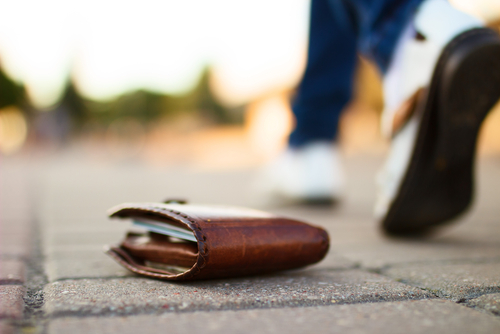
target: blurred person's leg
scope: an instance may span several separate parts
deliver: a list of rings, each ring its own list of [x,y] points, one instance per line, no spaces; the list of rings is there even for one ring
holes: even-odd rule
[[[353,27],[338,20],[338,13],[334,13],[328,0],[311,0],[308,56],[306,69],[294,99],[292,108],[296,119],[296,126],[289,139],[289,149],[280,156],[267,170],[268,175],[265,179],[270,192],[290,200],[317,203],[330,203],[340,195],[342,186],[342,174],[337,147],[333,144],[336,139],[340,113],[351,98],[353,75],[356,63],[356,35]]]
[[[385,230],[394,233],[418,232],[450,220],[466,209],[472,198],[472,174],[477,134],[483,119],[498,98],[500,87],[500,60],[498,36],[488,29],[481,29],[481,22],[453,8],[444,0],[344,0],[330,1],[332,17],[331,29],[338,35],[324,37],[324,29],[315,29],[315,15],[326,9],[326,1],[313,0],[311,20],[311,41],[322,44],[311,43],[308,64],[294,104],[297,126],[290,138],[290,148],[278,164],[282,185],[293,184],[294,195],[308,199],[333,197],[339,193],[332,180],[340,184],[338,155],[334,143],[340,111],[350,97],[354,59],[347,60],[348,53],[354,58],[352,47],[355,39],[358,50],[375,61],[383,73],[386,104],[383,120],[386,129],[391,128],[392,143],[390,156],[380,179],[380,188],[376,210]],[[351,36],[351,41],[344,40],[340,37]]]
[[[316,141],[326,141],[331,142],[336,139],[339,118],[342,110],[349,101],[352,94],[353,73],[355,68],[357,51],[376,61],[382,71],[386,70],[398,39],[421,0],[312,0],[309,39],[308,58],[305,72],[294,99],[292,108],[297,122],[296,127],[289,139],[290,146],[297,147]]]
[[[386,231],[398,234],[423,233],[454,218],[468,208],[473,194],[473,175],[476,140],[481,123],[500,96],[500,37],[490,29],[484,29],[481,21],[457,10],[444,0],[426,0],[419,7],[413,19],[409,21],[388,63],[384,80],[385,108],[382,121],[383,132],[392,138],[390,155],[379,177],[379,192],[376,207],[376,213]],[[384,62],[379,63],[384,70]]]
[[[351,98],[354,71],[357,58],[357,49],[375,60],[383,70],[388,67],[389,59],[400,34],[418,4],[422,0],[352,0],[348,1],[336,0],[312,0],[311,7],[308,58],[305,72],[294,99],[292,108],[296,119],[296,127],[289,139],[289,149],[279,157],[268,171],[270,175],[268,185],[271,190],[282,196],[301,201],[317,203],[330,203],[342,194],[343,178],[338,150],[336,143],[339,119],[342,110]]]
[[[296,119],[296,126],[289,139],[290,147],[300,147],[313,142],[320,141],[333,142],[336,138],[339,119],[342,110],[351,98],[352,92],[353,75],[356,63],[356,49],[357,37],[353,27],[338,20],[338,16],[346,15],[348,13],[335,13],[328,0],[312,0],[311,5],[308,55],[306,69],[293,101],[292,109]]]

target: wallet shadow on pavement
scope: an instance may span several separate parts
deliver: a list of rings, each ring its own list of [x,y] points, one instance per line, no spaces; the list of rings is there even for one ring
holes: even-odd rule
[[[205,205],[192,205],[175,202],[173,203],[125,203],[110,209],[110,217],[131,219],[134,225],[147,231],[143,233],[129,232],[119,246],[107,246],[106,253],[121,265],[137,274],[158,279],[179,281],[235,277],[265,274],[285,270],[297,269],[321,261],[329,250],[329,237],[324,229],[296,220],[256,210],[236,207]]]

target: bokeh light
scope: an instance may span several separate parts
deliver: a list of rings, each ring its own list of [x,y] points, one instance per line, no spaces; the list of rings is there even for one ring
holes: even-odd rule
[[[246,114],[247,117],[246,122],[248,136],[252,149],[260,154],[266,159],[275,155],[286,146],[286,140],[293,127],[294,122],[288,101],[288,96],[284,93],[270,96],[249,104]]]
[[[10,154],[19,150],[26,140],[28,129],[26,119],[21,111],[17,108],[13,106],[0,109],[0,152],[4,154]]]

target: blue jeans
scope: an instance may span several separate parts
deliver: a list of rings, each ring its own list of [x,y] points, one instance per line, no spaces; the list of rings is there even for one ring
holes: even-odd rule
[[[305,72],[294,99],[292,107],[297,123],[289,139],[290,146],[297,147],[315,141],[332,141],[336,139],[339,118],[342,110],[351,98],[353,78],[358,52],[373,60],[379,67],[382,73],[386,71],[399,36],[406,26],[418,6],[424,0],[312,0],[309,38],[308,59]]]

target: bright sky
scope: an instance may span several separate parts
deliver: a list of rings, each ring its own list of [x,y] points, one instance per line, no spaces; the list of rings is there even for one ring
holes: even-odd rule
[[[240,1],[218,0],[147,0],[135,1],[113,0],[0,0],[0,60],[8,74],[16,80],[26,84],[30,96],[36,105],[43,107],[56,102],[71,71],[81,92],[89,98],[106,100],[128,91],[140,88],[172,94],[184,92],[192,87],[198,80],[202,69],[209,63],[215,67],[214,76],[218,94],[228,102],[238,103],[280,87],[292,86],[299,79],[307,40],[308,0],[266,0]]]
[[[214,82],[217,94],[228,103],[242,103],[272,90],[294,86],[299,79],[304,64],[309,6],[309,0],[143,0],[139,1],[111,0],[0,0],[0,61],[9,75],[27,86],[29,96],[37,106],[44,107],[56,102],[70,74],[75,78],[78,87],[85,96],[95,99],[105,100],[138,88],[173,94],[185,92],[197,82],[203,68],[208,64],[214,65]],[[500,13],[500,0],[452,0],[457,4],[486,18]]]

